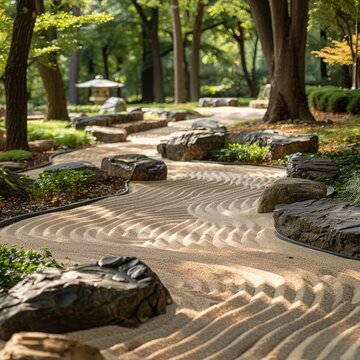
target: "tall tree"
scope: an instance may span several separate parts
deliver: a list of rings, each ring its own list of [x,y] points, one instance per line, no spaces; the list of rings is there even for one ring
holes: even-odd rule
[[[184,49],[182,35],[180,15],[179,6],[178,0],[171,0],[172,12],[172,18],[173,40],[174,64],[174,99],[175,103],[182,103],[186,102],[186,97],[185,74],[184,53]]]
[[[264,117],[264,121],[272,123],[287,119],[300,119],[309,122],[316,121],[310,111],[305,93],[305,53],[307,32],[308,10],[308,0],[249,0],[251,10],[270,74],[271,78],[271,92],[268,110]]]
[[[27,136],[27,87],[26,83],[27,65],[31,42],[36,16],[36,11],[35,0],[17,0],[16,15],[14,20],[11,44],[4,76],[7,112],[6,115],[6,132],[7,134],[5,147],[7,150],[14,149],[28,149]]]

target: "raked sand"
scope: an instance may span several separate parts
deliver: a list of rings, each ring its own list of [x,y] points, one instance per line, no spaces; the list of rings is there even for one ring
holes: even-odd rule
[[[360,262],[344,259],[284,242],[275,237],[272,214],[256,214],[256,202],[264,187],[285,174],[282,169],[247,166],[232,166],[198,162],[180,163],[168,161],[169,175],[168,181],[131,183],[129,195],[109,198],[84,207],[25,220],[0,230],[1,242],[35,248],[47,245],[56,257],[82,263],[108,255],[135,255],[144,261],[158,274],[173,296],[174,304],[167,308],[167,314],[153,319],[135,330],[112,326],[71,333],[72,338],[100,347],[107,359],[219,359],[316,359],[331,360],[360,359]],[[100,147],[78,151],[56,158],[56,163],[77,159],[89,160],[98,164],[104,155],[128,152],[140,152],[155,156],[154,146],[127,144],[101,145]]]

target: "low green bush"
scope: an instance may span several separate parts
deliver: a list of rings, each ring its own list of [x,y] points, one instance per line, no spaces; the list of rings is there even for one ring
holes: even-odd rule
[[[60,194],[67,193],[72,193],[76,192],[81,189],[81,188],[88,178],[89,177],[93,176],[93,172],[87,172],[76,170],[61,170],[63,171],[51,172],[45,172],[41,173],[39,177],[34,184],[29,190],[30,195],[35,198],[48,197]]]
[[[1,153],[0,154],[0,160],[1,162],[6,161],[18,161],[27,160],[31,159],[33,155],[32,152],[23,150],[8,150],[10,151],[5,151]]]
[[[327,101],[328,98],[335,92],[340,92],[343,90],[339,88],[334,86],[324,86],[322,87],[311,87],[311,88],[307,90],[307,94],[308,98],[309,106],[317,110],[326,111]],[[324,97],[324,99],[321,98]]]
[[[225,145],[225,148],[218,150],[214,150],[211,155],[212,160],[228,162],[239,161],[243,162],[256,163],[260,163],[265,161],[269,157],[270,147],[262,147],[256,144],[249,145],[245,144],[232,144],[230,143]]]
[[[360,114],[360,93],[358,92],[352,96],[348,104],[347,109],[346,109],[348,113],[355,114]]]
[[[47,248],[43,248],[37,251],[33,250],[26,250],[23,248],[17,248],[14,246],[0,245],[0,294],[6,293],[9,289],[15,285],[25,277],[37,271],[41,271],[45,268],[52,267],[60,267],[53,258],[51,253]]]
[[[350,100],[350,94],[348,91],[344,92],[334,92],[328,99],[326,108],[322,111],[325,111],[337,113],[346,113],[346,110]]]

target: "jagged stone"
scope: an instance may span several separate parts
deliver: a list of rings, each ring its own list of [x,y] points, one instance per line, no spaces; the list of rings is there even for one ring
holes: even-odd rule
[[[29,194],[28,190],[34,182],[34,180],[27,178],[22,175],[20,175],[5,169],[0,169],[0,195],[6,198],[12,197],[19,198],[28,198]]]
[[[101,106],[100,113],[101,115],[108,114],[116,114],[127,110],[127,104],[125,100],[125,99],[117,97],[110,97],[110,98],[106,100],[104,104]]]
[[[118,114],[100,115],[91,117],[85,116],[76,118],[73,122],[73,126],[77,129],[83,129],[89,126],[113,126],[116,124],[121,124],[130,122],[143,120],[144,114],[140,111],[134,112],[127,114]]]
[[[125,142],[127,137],[127,132],[125,129],[121,128],[113,127],[93,126],[89,126],[85,128],[85,132],[88,132],[92,134],[96,139],[97,140],[106,143]]]
[[[93,163],[85,161],[77,161],[73,162],[65,163],[53,165],[45,169],[44,172],[57,172],[65,170],[72,170],[81,171],[85,174],[88,175],[85,182],[88,184],[106,180],[108,178],[108,174],[103,170],[93,164]]]
[[[232,143],[249,144],[257,143],[261,146],[270,146],[271,155],[273,159],[280,159],[288,155],[299,152],[305,152],[314,153],[318,151],[318,136],[314,135],[304,134],[287,133],[279,131],[269,130],[258,131],[250,131],[227,133],[226,137],[228,141]]]
[[[192,128],[197,130],[204,129],[209,130],[226,132],[227,130],[225,125],[215,120],[197,120],[192,123]]]
[[[282,178],[277,180],[269,186],[265,188],[259,200],[257,209],[259,213],[272,212],[277,204],[289,204],[310,199],[318,199],[326,197],[327,191],[326,185],[322,183],[304,179],[286,178]]]
[[[109,176],[118,177],[128,180],[139,181],[145,181],[166,180],[167,174],[167,165],[161,160],[156,160],[140,154],[125,154],[111,157],[107,157],[102,160],[101,168],[107,172]]]
[[[209,107],[228,106],[238,106],[238,98],[228,97],[205,97],[199,99],[199,106],[202,107]]]
[[[289,205],[281,205],[277,206],[273,214],[275,225],[277,232],[291,239],[323,249],[336,252],[340,254],[356,258],[360,258],[360,205],[347,203],[343,201],[330,199],[321,199],[294,203]]]
[[[158,277],[147,265],[135,257],[121,256],[103,257],[97,262],[80,266],[69,270],[50,269],[40,273],[35,273],[29,276],[10,289],[8,293],[0,298],[0,339],[7,340],[15,333],[21,331],[36,331],[58,333],[87,329],[100,326],[109,325],[137,326],[146,321],[153,316],[165,313],[167,304],[172,302],[170,294]]]
[[[290,156],[288,161],[287,168],[287,176],[295,178],[311,179],[322,178],[336,178],[340,176],[340,169],[338,165],[332,160],[328,158],[319,158],[306,156],[300,153],[295,154]]]
[[[175,133],[166,144],[166,157],[171,160],[179,161],[202,160],[206,159],[209,157],[212,150],[219,149],[223,147],[225,139],[224,132],[205,130],[206,131],[197,130],[192,131]]]
[[[101,354],[99,349],[86,344],[82,344],[61,335],[36,332],[22,332],[13,335],[10,340],[6,343],[5,348],[0,353],[0,358],[3,360],[57,360],[61,359],[66,360],[106,360]]]
[[[172,110],[167,112],[167,120],[171,122],[181,121],[186,119],[187,115],[187,111],[185,110]]]

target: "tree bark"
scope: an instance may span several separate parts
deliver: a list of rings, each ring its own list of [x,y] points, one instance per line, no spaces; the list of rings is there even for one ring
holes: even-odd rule
[[[196,14],[193,25],[192,53],[191,62],[190,85],[190,95],[191,101],[198,101],[200,96],[200,60],[201,38],[202,30],[201,28],[202,24],[202,20],[204,12],[205,6],[202,0],[198,0]]]
[[[250,5],[254,20],[263,48],[266,61],[270,70],[271,80],[271,92],[268,110],[264,117],[264,121],[272,123],[289,119],[294,120],[298,119],[309,122],[314,122],[315,120],[309,109],[305,92],[305,52],[307,31],[306,27],[308,18],[308,0],[291,0],[289,5],[287,0],[250,0]]]
[[[12,39],[4,76],[7,112],[6,115],[6,129],[7,135],[5,147],[6,150],[15,149],[23,149],[28,150],[27,133],[27,86],[26,82],[27,64],[28,58],[36,15],[36,11],[35,0],[18,0],[17,5],[17,10],[13,25],[13,32]]]
[[[185,78],[184,55],[183,41],[182,38],[181,25],[179,9],[178,0],[171,0],[172,10],[172,16],[173,38],[174,60],[174,103],[182,103],[186,102]]]
[[[71,54],[70,66],[69,83],[69,103],[71,104],[75,104],[75,106],[78,102],[78,89],[76,86],[77,81],[78,83],[79,67],[79,61],[80,55],[79,50],[74,50]],[[73,6],[73,13],[76,17],[80,15],[80,8],[75,6]]]
[[[142,102],[149,103],[154,102],[154,97],[153,84],[154,80],[153,75],[152,52],[152,48],[151,39],[149,38],[148,29],[143,26],[142,33],[143,65],[142,63],[142,67],[141,77],[142,91]]]
[[[47,97],[47,107],[45,119],[49,120],[69,120],[69,117],[67,107],[67,102],[64,85],[62,78],[61,72],[57,61],[56,56],[51,56],[51,64],[44,64],[39,61],[37,63],[38,70],[44,86]]]

